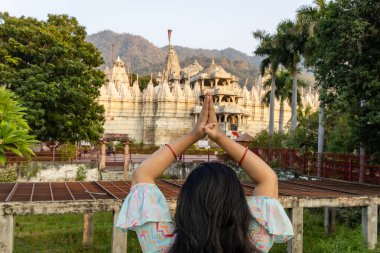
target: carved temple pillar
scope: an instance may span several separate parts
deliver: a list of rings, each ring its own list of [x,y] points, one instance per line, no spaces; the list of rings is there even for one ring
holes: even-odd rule
[[[129,143],[130,142],[126,141],[124,143],[123,141],[124,147],[124,159],[123,172],[123,176],[124,180],[128,180],[129,164]]]
[[[100,166],[100,170],[105,170],[106,166],[106,146],[107,142],[105,141],[101,141],[101,151]]]

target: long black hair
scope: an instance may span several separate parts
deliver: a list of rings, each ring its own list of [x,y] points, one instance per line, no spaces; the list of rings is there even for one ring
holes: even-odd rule
[[[210,162],[201,164],[191,172],[186,181],[183,185],[177,201],[177,207],[175,217],[176,228],[175,231],[176,238],[169,252],[174,253],[244,253],[253,252],[254,248],[250,243],[248,237],[248,232],[250,223],[253,219],[247,204],[242,186],[234,171],[227,166],[219,163]]]

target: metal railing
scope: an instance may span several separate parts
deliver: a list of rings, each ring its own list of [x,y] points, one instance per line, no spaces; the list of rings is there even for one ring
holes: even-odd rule
[[[251,148],[252,151],[273,167],[277,167],[285,169],[292,169],[308,175],[314,176],[318,176],[317,165],[318,153],[314,152],[303,152],[299,150],[291,149],[281,149],[259,148]],[[331,178],[359,182],[360,160],[360,156],[354,154],[332,153],[322,153],[322,161],[321,176],[325,178]],[[370,163],[370,158],[365,156],[365,165],[364,182],[367,183],[380,185],[380,165],[375,165]]]
[[[284,169],[291,169],[307,175],[318,176],[317,165],[318,153],[312,152],[303,152],[300,150],[288,149],[252,148],[251,151],[255,153],[271,166]],[[321,176],[325,178],[331,178],[359,182],[360,160],[360,156],[353,154],[331,153],[322,153],[322,160]],[[7,164],[12,164],[23,163],[28,161],[51,162],[60,162],[79,163],[100,162],[100,150],[89,151],[86,155],[82,153],[70,158],[58,152],[36,152],[36,156],[31,157],[29,160],[24,157],[20,157],[12,153],[6,153],[7,160]],[[178,157],[178,162],[192,163],[196,162],[217,161],[221,162],[231,160],[226,154],[214,154],[205,150],[203,153],[194,155],[186,154],[186,152]],[[376,184],[380,185],[380,164],[371,164],[369,157],[366,157],[364,179],[364,183]],[[118,153],[114,155],[109,153],[106,157],[106,165],[115,166],[121,166],[124,162],[124,154]],[[129,162],[139,163],[147,158],[150,154],[129,154]]]

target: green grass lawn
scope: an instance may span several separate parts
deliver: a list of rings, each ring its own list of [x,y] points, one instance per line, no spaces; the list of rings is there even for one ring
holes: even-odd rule
[[[111,252],[112,220],[112,213],[95,213],[94,218],[94,244],[89,247],[82,246],[83,230],[83,214],[46,215],[24,216],[16,216],[16,221],[14,243],[15,241],[14,252],[17,253],[65,253],[87,253],[92,252],[107,253]],[[128,252],[141,252],[136,236],[134,232],[128,232]]]
[[[112,217],[112,213],[95,213],[94,234],[94,244],[90,247],[84,247],[82,244],[83,222],[83,214],[77,214],[54,215],[16,216],[15,236],[14,240],[15,242],[14,253],[40,253],[44,252],[55,253],[83,253],[92,252],[107,253],[111,251]],[[361,227],[353,228],[337,223],[337,231],[334,235],[328,236],[324,235],[323,220],[322,213],[305,210],[304,221],[304,252],[307,253],[370,253],[380,253],[380,247],[373,251],[367,250],[363,243],[363,238],[361,235]],[[141,252],[136,236],[134,232],[128,232],[128,253],[134,253]],[[273,247],[271,252],[278,253],[286,252],[286,244],[278,244]]]

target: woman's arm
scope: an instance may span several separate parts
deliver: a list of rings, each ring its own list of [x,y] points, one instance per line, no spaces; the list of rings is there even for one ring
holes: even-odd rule
[[[197,141],[205,137],[205,133],[204,126],[207,124],[209,108],[210,100],[210,96],[209,92],[207,92],[200,115],[197,122],[194,127],[190,132],[179,138],[173,141],[169,144],[170,148],[167,146],[164,146],[155,152],[140,164],[140,166],[133,172],[132,181],[132,185],[140,183],[154,183],[156,178],[160,176],[175,159],[173,151],[177,156],[186,150],[186,149]],[[173,152],[170,149],[171,148]]]
[[[276,198],[278,195],[278,181],[277,176],[273,170],[261,159],[251,151],[247,150],[247,152],[244,158],[240,165],[256,185],[254,192],[254,195],[261,196],[267,196]],[[234,141],[230,139],[219,130],[218,124],[212,100],[211,101],[209,111],[209,118],[208,123],[205,127],[205,131],[209,138],[214,141],[225,150],[234,161],[238,163],[242,158],[247,149]]]

